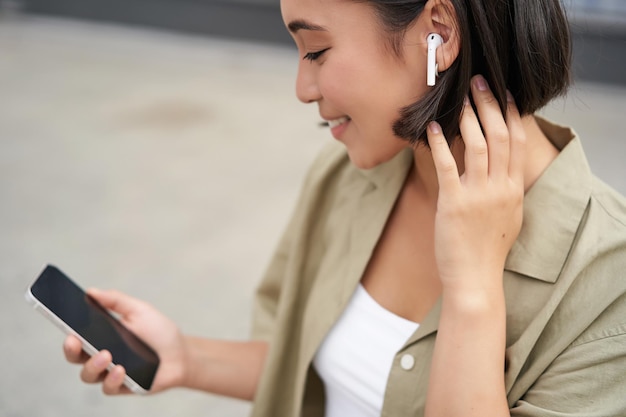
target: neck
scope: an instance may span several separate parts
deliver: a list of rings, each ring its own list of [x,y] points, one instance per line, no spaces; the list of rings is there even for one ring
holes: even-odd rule
[[[532,115],[523,117],[522,121],[526,135],[526,152],[524,170],[524,182],[525,192],[529,189],[558,154],[558,151],[541,130],[534,117]],[[438,193],[438,182],[433,160],[430,151],[426,146],[420,145],[414,151],[414,163],[406,183],[407,187],[415,191],[432,204],[436,204]],[[456,162],[460,174],[464,173],[464,154],[465,148],[463,142],[460,138],[452,143],[451,150]]]

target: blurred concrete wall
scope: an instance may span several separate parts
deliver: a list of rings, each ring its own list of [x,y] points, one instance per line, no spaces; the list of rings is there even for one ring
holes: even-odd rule
[[[230,38],[252,40],[275,43],[283,43],[292,42],[284,27],[280,13],[279,0],[105,0],[19,0],[27,12],[121,23],[141,25],[194,33],[200,33]]]
[[[27,12],[148,26],[223,37],[275,43],[291,44],[290,38],[283,26],[279,8],[279,0],[69,0],[3,0],[20,3]],[[626,2],[622,0],[569,0],[564,2],[570,14],[574,46],[574,74],[579,79],[626,85]]]

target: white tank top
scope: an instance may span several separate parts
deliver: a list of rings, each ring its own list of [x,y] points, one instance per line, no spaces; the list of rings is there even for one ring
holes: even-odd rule
[[[318,350],[313,362],[314,367],[324,383],[326,396],[325,417],[380,417],[387,381],[395,356],[420,325],[398,316],[379,305],[360,284],[340,318],[330,331]]]

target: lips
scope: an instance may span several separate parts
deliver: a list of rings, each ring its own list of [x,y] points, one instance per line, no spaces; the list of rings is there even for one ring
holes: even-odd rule
[[[335,119],[328,120],[328,124],[330,128],[330,132],[335,139],[339,140],[343,137],[344,133],[351,123],[351,119],[346,116]]]
[[[350,118],[346,116],[344,116],[339,118],[330,120],[327,121],[329,127],[332,129],[345,123],[351,120],[350,119]]]

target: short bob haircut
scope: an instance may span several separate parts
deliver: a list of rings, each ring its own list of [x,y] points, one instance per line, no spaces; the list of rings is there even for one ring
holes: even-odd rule
[[[504,114],[506,107],[506,90],[511,91],[521,115],[532,114],[554,98],[565,93],[570,83],[571,43],[568,22],[559,0],[448,0],[456,15],[456,28],[461,44],[458,57],[450,67],[439,75],[436,85],[417,102],[402,109],[400,118],[393,126],[395,134],[413,144],[427,144],[425,132],[427,124],[434,119],[440,123],[447,138],[450,142],[459,135],[459,124],[464,98],[470,90],[470,81],[473,75],[480,74],[486,78]],[[388,33],[392,48],[396,54],[400,54],[400,47],[404,34],[424,9],[427,0],[356,0],[373,6],[384,29]]]

